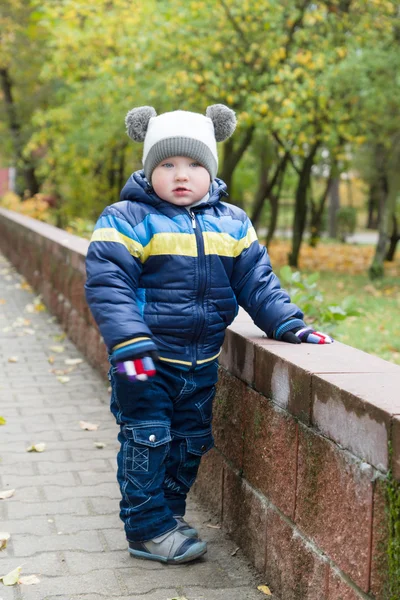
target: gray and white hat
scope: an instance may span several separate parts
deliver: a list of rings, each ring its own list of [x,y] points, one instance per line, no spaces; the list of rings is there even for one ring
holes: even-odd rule
[[[146,177],[150,182],[154,168],[162,161],[173,156],[184,156],[194,159],[203,165],[209,171],[211,181],[216,177],[218,168],[217,142],[223,141],[230,137],[236,128],[236,119],[234,111],[221,104],[215,104],[207,108],[205,116],[201,114],[187,111],[179,110],[158,115],[153,107],[145,106],[135,108],[128,112],[125,120],[128,136],[135,141],[144,142],[143,159],[143,166]]]

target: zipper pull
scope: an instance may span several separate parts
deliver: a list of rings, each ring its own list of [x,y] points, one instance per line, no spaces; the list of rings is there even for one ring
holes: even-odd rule
[[[190,214],[192,221],[192,225],[193,229],[196,229],[196,224],[195,215],[192,210],[191,212],[190,210]]]

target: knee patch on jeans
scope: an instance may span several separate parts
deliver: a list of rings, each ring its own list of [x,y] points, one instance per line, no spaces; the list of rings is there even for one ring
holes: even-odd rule
[[[200,436],[192,436],[184,438],[180,444],[180,463],[178,469],[177,478],[189,488],[190,488],[195,481],[202,456],[208,452],[214,445],[214,440],[211,432]]]
[[[166,425],[147,423],[141,425],[137,426],[124,426],[122,432],[125,439],[123,443],[123,469],[124,477],[130,480],[138,489],[145,489],[149,487],[157,477],[163,464],[169,449],[169,444],[171,440],[170,427]]]

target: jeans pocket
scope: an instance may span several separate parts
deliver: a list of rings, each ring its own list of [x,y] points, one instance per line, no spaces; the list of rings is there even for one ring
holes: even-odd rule
[[[122,432],[125,439],[123,446],[123,468],[124,478],[129,480],[139,489],[147,489],[156,481],[158,476],[162,479],[163,464],[168,453],[171,439],[170,428],[159,424],[150,424],[138,427],[124,426]]]
[[[216,390],[214,385],[213,387],[206,397],[202,399],[195,403],[196,408],[199,410],[201,417],[202,423],[206,425],[210,424],[212,420],[212,413],[213,401]]]
[[[208,452],[214,445],[214,440],[212,434],[209,433],[202,436],[190,437],[185,438],[180,445],[180,463],[178,468],[177,477],[180,482],[185,484],[190,489],[196,478],[202,456]]]

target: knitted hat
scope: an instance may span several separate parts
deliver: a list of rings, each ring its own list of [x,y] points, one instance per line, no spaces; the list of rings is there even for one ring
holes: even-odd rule
[[[128,136],[135,141],[144,142],[143,159],[143,166],[146,177],[150,182],[153,171],[160,162],[172,156],[184,156],[194,159],[203,165],[209,173],[212,180],[216,177],[218,166],[217,142],[225,140],[231,136],[236,126],[235,112],[221,103],[207,107],[206,116],[196,113],[179,110],[158,115],[153,107],[146,106],[135,108],[128,112],[125,120]]]

